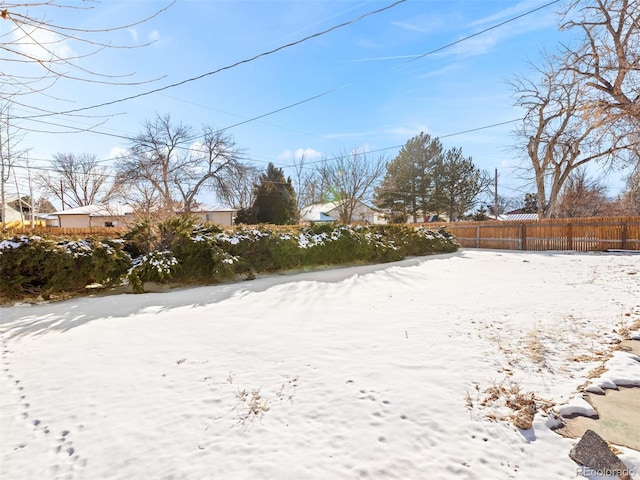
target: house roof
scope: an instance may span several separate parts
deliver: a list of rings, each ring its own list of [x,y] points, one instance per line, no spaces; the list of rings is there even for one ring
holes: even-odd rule
[[[527,221],[538,220],[538,214],[532,213],[516,213],[514,214],[507,214],[499,216],[499,220],[504,221]]]
[[[55,212],[51,215],[87,215],[91,217],[99,217],[124,216],[133,213],[133,209],[131,206],[122,204],[111,204],[107,205],[88,205],[71,209],[58,211]]]
[[[238,209],[217,205],[203,203],[192,209],[191,212],[195,213],[218,212],[236,212]]]
[[[301,221],[318,222],[339,221],[336,217],[338,214],[337,208],[347,200],[342,200],[344,201],[321,203],[323,204],[314,204],[303,208],[300,213],[300,217]],[[356,205],[363,206],[370,211],[376,211],[375,209],[358,200]]]
[[[327,214],[327,213],[335,208],[337,204],[332,202],[333,203],[321,204],[316,204],[308,206],[302,209],[300,213],[300,220],[310,222],[332,222],[337,221],[337,219]]]

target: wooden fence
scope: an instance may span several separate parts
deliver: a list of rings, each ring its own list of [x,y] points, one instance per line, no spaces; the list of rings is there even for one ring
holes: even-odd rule
[[[79,228],[53,227],[49,227],[37,226],[33,229],[28,226],[22,226],[9,230],[8,235],[31,234],[37,234],[58,235],[62,236],[67,235],[76,236],[90,236],[94,235],[101,236],[114,236],[125,232],[130,229],[126,227],[101,227]]]
[[[498,222],[492,221],[476,222],[433,223],[425,224],[427,226],[443,226],[455,236],[463,247],[538,251],[553,250],[600,251],[615,249],[640,251],[640,217],[595,217],[591,218],[551,219],[521,222]]]
[[[443,226],[455,236],[464,248],[482,248],[516,250],[532,250],[537,251],[552,250],[601,251],[614,249],[640,251],[640,217],[594,217],[592,218],[551,219],[521,222],[497,222],[493,221],[475,222],[429,223],[423,225],[431,228]],[[27,227],[11,231],[12,234],[27,233],[42,233],[73,236],[96,235],[108,236],[125,232],[126,228],[110,227],[78,228],[40,227],[33,230]]]

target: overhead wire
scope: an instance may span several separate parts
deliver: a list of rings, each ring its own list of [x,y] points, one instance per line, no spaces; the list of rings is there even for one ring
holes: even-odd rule
[[[131,141],[133,137],[122,135],[112,134],[99,131],[93,128],[84,129],[42,121],[41,117],[74,113],[124,101],[158,92],[206,77],[274,53],[283,49],[296,45],[313,38],[323,35],[332,31],[394,7],[399,4],[403,3],[407,0],[399,0],[385,7],[362,15],[354,19],[295,41],[225,67],[160,88],[147,91],[136,95],[105,103],[61,112],[53,112],[45,114],[16,117],[16,119],[36,121],[55,126],[59,126],[113,137]],[[475,33],[404,62],[408,63],[438,52],[492,30],[540,10],[558,2],[560,0],[555,0],[545,4]],[[249,123],[322,97],[346,87],[342,86],[318,94],[266,113],[245,120],[221,129],[225,130]],[[437,138],[445,138],[512,123],[520,119],[512,120],[475,128],[440,136]],[[372,153],[400,148],[402,144],[375,150],[365,152]],[[339,157],[334,157],[304,163],[308,165],[333,160]],[[117,158],[99,160],[103,162],[116,160]],[[200,136],[196,136],[190,140],[196,140]]]
[[[368,12],[350,20],[341,23],[324,30],[304,37],[298,40],[288,43],[220,68],[192,77],[167,85],[136,94],[102,103],[59,112],[55,112],[25,117],[20,119],[39,118],[46,116],[71,114],[112,105],[160,92],[190,83],[251,62],[305,42],[358,22],[366,18],[380,13],[395,7],[407,1],[408,0],[397,0],[394,2],[384,7]]]
[[[473,34],[430,51],[402,63],[405,64],[417,60],[441,51],[445,49],[463,42],[482,34],[500,27],[531,14],[559,2],[561,0],[554,0],[503,21],[489,27]],[[249,123],[297,106],[328,95],[346,87],[345,85],[332,89],[326,91],[257,116],[249,118],[245,120],[220,129],[225,130]],[[271,52],[275,52],[292,45],[295,45],[307,40],[324,34],[346,25],[353,23],[364,18],[391,8],[407,0],[401,0],[385,7],[362,15],[353,20],[338,25],[312,35],[307,36],[300,40],[281,46],[251,58],[255,59]],[[132,137],[106,133],[93,129],[78,129],[81,131],[89,131],[93,133],[110,136],[131,141]],[[16,119],[27,119],[31,120],[45,116],[50,116],[50,114],[16,117]],[[248,59],[236,63],[223,69],[228,69],[252,60]],[[191,81],[201,78],[207,74],[203,75],[186,80]],[[157,89],[138,95],[144,95],[158,91]],[[73,111],[78,111],[94,107],[81,108]],[[195,140],[199,137],[197,136],[186,141],[191,141]],[[216,73],[223,70],[219,69],[208,74]],[[114,159],[104,159],[103,162],[116,160]],[[388,150],[399,147],[395,146],[384,149]],[[171,86],[161,88],[161,90],[171,88]],[[483,126],[478,129],[483,129],[488,128]],[[504,124],[503,122],[495,125],[496,126]],[[475,129],[471,129],[467,132],[475,131]],[[67,128],[76,128],[74,127],[64,126]],[[444,135],[438,138],[446,138]],[[53,122],[49,125],[56,125]],[[458,132],[451,135],[458,135]],[[121,99],[122,102],[127,99]]]

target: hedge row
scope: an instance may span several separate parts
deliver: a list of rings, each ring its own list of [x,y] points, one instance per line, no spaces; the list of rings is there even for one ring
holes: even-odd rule
[[[192,284],[208,284],[233,279],[240,275],[252,278],[255,273],[350,263],[381,263],[399,260],[408,257],[456,251],[459,246],[454,237],[445,231],[403,225],[361,226],[317,224],[306,227],[238,227],[229,232],[215,225],[197,225],[189,217],[177,217],[158,225],[138,224],[120,238],[114,239],[87,238],[83,239],[64,239],[41,236],[20,236],[0,241],[0,296],[6,300],[38,296],[45,298],[62,293],[80,293],[89,285],[97,283],[108,287],[129,283],[135,292],[143,292],[145,282]]]

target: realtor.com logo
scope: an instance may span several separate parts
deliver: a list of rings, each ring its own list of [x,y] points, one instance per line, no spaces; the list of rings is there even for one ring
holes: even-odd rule
[[[626,479],[635,478],[635,473],[633,469],[625,468],[627,469],[597,469],[586,467],[578,467],[576,470],[577,475],[580,476],[580,475],[589,478],[615,478]]]

